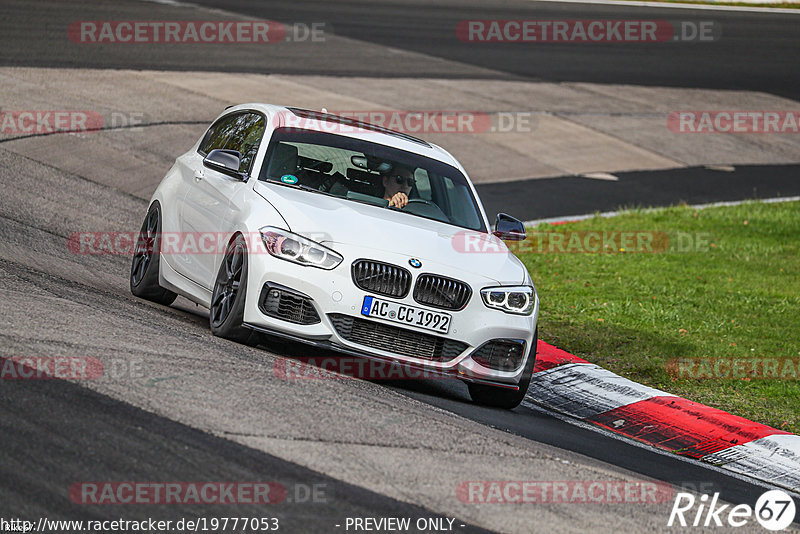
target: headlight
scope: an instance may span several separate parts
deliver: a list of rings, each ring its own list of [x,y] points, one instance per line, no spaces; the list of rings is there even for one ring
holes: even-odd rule
[[[273,227],[260,228],[260,232],[268,253],[278,258],[302,265],[315,267],[328,270],[332,269],[343,261],[343,257],[333,250],[313,241],[288,231]]]
[[[484,303],[487,307],[497,309],[509,313],[523,315],[530,315],[533,311],[536,299],[536,294],[535,289],[531,286],[510,286],[506,287],[495,287],[485,288],[481,290],[481,295]]]

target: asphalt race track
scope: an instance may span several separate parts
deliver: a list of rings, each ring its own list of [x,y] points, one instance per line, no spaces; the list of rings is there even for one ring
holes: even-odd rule
[[[285,1],[254,6],[246,1],[199,0],[200,4],[282,21],[313,20],[329,21],[337,33],[351,38],[435,56],[505,73],[512,76],[544,80],[761,90],[796,98],[800,79],[791,58],[800,51],[796,37],[797,23],[794,19],[775,14],[747,14],[674,9],[639,8],[603,5],[533,2],[521,0],[490,4],[478,0],[437,2],[434,7],[420,0],[405,0],[384,4],[365,0],[345,3],[314,1]],[[451,38],[453,29],[461,20],[510,19],[627,19],[638,17],[642,18],[690,21],[714,20],[722,25],[724,38],[709,52],[701,49],[700,43],[676,43],[677,49],[664,48],[654,51],[651,47],[635,45],[626,48],[599,46],[575,54],[574,46],[548,43],[540,48],[520,47],[516,44],[498,43],[468,46]],[[757,41],[763,46],[752,46]]]
[[[47,143],[65,134],[0,139],[0,365],[14,357],[96,357],[108,372],[94,380],[0,380],[0,518],[83,520],[224,517],[275,517],[284,532],[344,532],[347,517],[405,517],[453,524],[456,532],[664,532],[672,501],[650,504],[474,504],[458,499],[456,487],[469,480],[569,480],[658,481],[702,493],[719,492],[723,501],[753,505],[767,486],[692,460],[670,455],[583,426],[527,402],[510,412],[475,406],[461,382],[440,380],[396,381],[285,379],[276,370],[298,356],[330,356],[267,340],[255,349],[211,336],[206,311],[181,298],[168,308],[133,298],[128,287],[129,256],[74,254],[67,244],[73,232],[138,230],[156,177],[125,172],[104,159],[75,152],[53,162]],[[757,91],[800,100],[800,16],[511,0],[500,2],[368,2],[199,0],[188,6],[128,0],[116,3],[1,0],[8,15],[0,39],[0,67],[42,68],[54,95],[59,91],[58,69],[115,69],[336,76],[425,77],[521,80]],[[616,173],[620,181],[608,182],[574,176],[480,184],[478,189],[490,215],[505,209],[524,220],[574,215],[631,206],[710,202],[800,195],[797,164],[737,166],[733,174],[703,167]],[[271,56],[247,49],[160,46],[94,49],[64,44],[66,28],[75,20],[139,20],[228,18],[236,16],[273,19],[286,23],[323,21],[339,39],[327,54],[286,47]],[[657,49],[634,44],[623,47],[544,45],[534,48],[500,44],[466,46],[453,37],[453,28],[460,20],[530,18],[639,18],[720,22],[726,38],[708,47],[677,42]],[[287,489],[285,501],[269,505],[93,505],[74,501],[69,490],[76,483],[95,481],[189,481],[274,482]],[[110,158],[117,152],[135,160],[143,143],[159,155],[147,163],[165,172],[178,147],[192,143],[206,122],[169,120],[147,126],[138,135],[160,139],[128,143],[130,132],[101,131],[86,139]]]
[[[323,0],[252,2],[245,0],[199,0],[190,4],[207,6],[250,17],[284,22],[324,22],[335,34],[366,43],[433,56],[483,69],[486,75],[545,80],[759,90],[793,98],[800,96],[800,74],[795,66],[799,50],[796,18],[777,14],[559,3],[518,0],[488,3],[477,0],[436,2],[435,6],[420,0],[327,2]],[[55,30],[77,20],[98,20],[86,14],[104,10],[95,2],[80,1],[58,8],[43,24],[37,12],[30,11],[1,36],[3,64],[37,66],[131,68],[277,73],[351,75],[365,71],[374,76],[409,76],[431,74],[425,66],[406,63],[402,55],[387,54],[379,58],[370,57],[367,48],[348,50],[348,55],[306,57],[289,54],[269,57],[233,54],[218,49],[212,54],[182,53],[162,47],[136,53],[94,54],[53,46],[59,39]],[[541,44],[535,47],[499,43],[465,45],[453,37],[455,27],[461,20],[506,19],[633,19],[637,17],[678,21],[715,21],[722,25],[724,38],[708,49],[706,43],[676,43],[655,50],[646,44],[594,45],[576,52],[570,44]],[[144,12],[157,21],[160,12],[171,9],[164,5],[140,6],[123,2],[112,9],[117,17],[104,20],[135,19]]]
[[[480,184],[476,186],[489,216],[505,210],[526,221],[553,218],[560,218],[597,212],[609,212],[624,208],[667,206],[679,204],[700,205],[718,202],[732,202],[748,199],[786,198],[800,196],[800,166],[794,165],[776,166],[750,166],[738,167],[731,172],[698,167],[675,170],[627,172],[615,174],[617,181],[594,180],[578,176],[508,182],[496,184]]]
[[[296,465],[166,419],[64,381],[53,380],[41,385],[23,381],[6,384],[2,390],[3,430],[5,436],[15,435],[17,439],[5,441],[3,471],[4,518],[11,514],[28,517],[111,519],[122,516],[130,520],[157,516],[163,520],[178,520],[182,517],[206,515],[202,506],[185,506],[178,510],[173,506],[162,505],[150,510],[113,505],[91,513],[63,497],[63,490],[89,473],[102,480],[280,480],[287,490],[287,500],[267,511],[287,525],[297,524],[310,531],[326,531],[347,516],[401,516],[416,519],[433,516],[429,511],[330,478]],[[215,509],[221,517],[252,516],[252,507],[244,505],[221,505]],[[68,452],[61,457],[53,455],[54,442]],[[308,489],[326,497],[315,502]],[[485,532],[481,529],[465,526],[463,532]],[[8,462],[15,461],[13,470]]]

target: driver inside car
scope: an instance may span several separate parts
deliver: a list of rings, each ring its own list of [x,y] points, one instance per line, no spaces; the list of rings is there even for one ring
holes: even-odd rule
[[[392,170],[387,173],[383,176],[383,183],[384,191],[383,198],[389,201],[389,205],[400,209],[406,206],[409,200],[408,196],[416,182],[412,168],[399,165],[395,165]]]

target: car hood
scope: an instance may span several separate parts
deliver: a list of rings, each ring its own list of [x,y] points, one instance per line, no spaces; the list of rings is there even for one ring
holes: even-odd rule
[[[382,259],[381,251],[403,255],[421,260],[426,269],[440,266],[468,273],[502,284],[522,284],[525,279],[525,268],[500,240],[489,234],[469,230],[385,208],[274,184],[260,182],[255,185],[255,191],[277,209],[289,226],[289,230],[336,249],[335,244],[348,245],[348,249],[364,249],[363,254],[368,254],[367,248],[376,251],[373,259]]]

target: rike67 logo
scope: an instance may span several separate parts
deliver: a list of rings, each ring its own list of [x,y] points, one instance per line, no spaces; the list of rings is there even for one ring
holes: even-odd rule
[[[796,508],[794,500],[786,493],[780,490],[769,490],[760,496],[756,502],[755,507],[745,504],[741,504],[733,506],[729,504],[719,504],[719,493],[714,493],[712,497],[707,494],[702,494],[698,499],[694,494],[682,492],[676,494],[672,509],[667,524],[670,527],[679,525],[683,527],[740,527],[749,523],[754,517],[763,528],[773,531],[785,530],[795,520]]]

